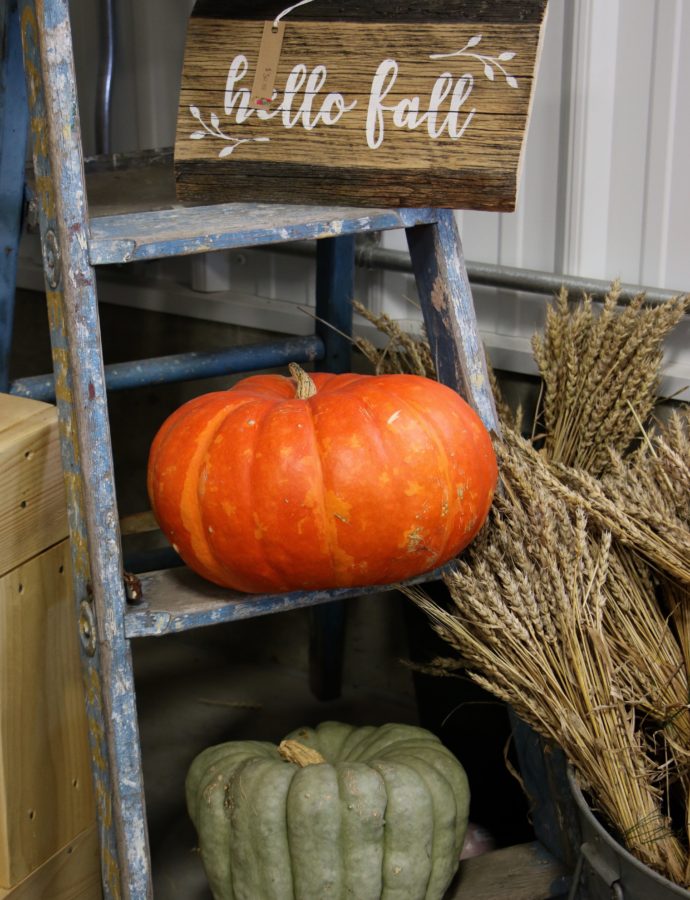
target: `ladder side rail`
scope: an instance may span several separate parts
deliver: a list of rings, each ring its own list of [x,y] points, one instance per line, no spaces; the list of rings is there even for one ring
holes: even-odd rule
[[[18,7],[17,0],[11,0],[0,7],[0,123],[0,246],[3,250],[0,254],[0,391],[7,392],[9,383],[9,361],[13,327],[17,263],[24,204],[24,173],[28,119],[28,112],[22,65]]]
[[[500,430],[483,347],[479,336],[471,289],[460,238],[452,209],[438,210],[438,222],[406,228],[406,234],[423,313],[425,326],[439,381],[456,389],[477,411],[488,430],[498,434]]]
[[[44,267],[64,471],[68,501],[75,592],[84,672],[105,899],[143,900],[151,897],[150,870],[130,648],[124,634],[125,599],[97,303],[95,274],[88,260],[87,241],[88,225],[80,131],[67,0],[20,0],[22,39],[30,109],[35,178],[39,205]]]
[[[501,433],[483,347],[478,330],[470,285],[455,217],[451,210],[441,210],[437,224],[421,225],[406,229],[412,264],[420,294],[425,323],[439,380],[457,389],[478,412],[488,430],[500,437]],[[526,790],[531,802],[536,836],[558,859],[572,866],[578,842],[573,803],[565,777],[565,765],[562,755],[548,751],[539,736],[509,709],[513,730],[513,738]]]
[[[333,238],[325,238],[316,242],[316,334],[323,340],[325,351],[324,358],[315,367],[320,370],[340,374],[351,371],[354,285],[355,279],[355,236],[351,234]],[[312,692],[321,702],[336,699],[341,695],[347,613],[345,600],[337,600],[313,607],[309,611],[309,681]]]

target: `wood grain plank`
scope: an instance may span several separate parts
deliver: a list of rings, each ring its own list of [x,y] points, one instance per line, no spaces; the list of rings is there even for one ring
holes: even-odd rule
[[[0,393],[0,576],[65,537],[68,531],[63,477],[60,460],[56,409],[52,405]]]
[[[306,16],[290,16],[275,73],[275,99],[262,109],[250,105],[250,90],[254,79],[264,24],[254,11],[240,19],[233,6],[232,17],[210,17],[208,4],[191,18],[185,51],[175,146],[175,171],[178,198],[186,202],[204,199],[323,203],[342,202],[352,205],[435,206],[507,211],[513,209],[542,31],[545,3],[511,5],[511,14],[480,20],[471,14],[488,6],[468,2],[454,8],[461,21],[435,4],[424,6],[427,20],[406,21],[404,10],[388,10],[382,18],[363,11],[361,21],[317,15],[318,2],[298,9]],[[265,15],[273,8],[263,3]],[[505,4],[493,3],[494,12]]]
[[[28,877],[11,889],[0,888],[0,900],[100,900],[102,895],[98,841],[96,827],[92,826],[78,835]]]
[[[244,163],[243,174],[221,171],[215,164],[198,161],[193,174],[179,168],[177,176],[178,193],[188,202],[205,203],[212,191],[240,200],[251,201],[258,193],[257,182],[265,179],[265,190],[277,201],[286,204],[298,196],[302,202],[317,204],[353,202],[352,180],[335,177],[333,167],[291,165],[288,170],[283,164]],[[438,206],[440,196],[450,205],[459,179],[458,172],[436,169],[411,171],[403,169],[386,171],[361,169],[349,174],[368,203],[400,208],[411,204],[427,207]],[[473,177],[464,182],[463,195],[466,202],[472,209],[509,212],[514,209],[515,174],[478,169],[467,173]],[[407,185],[410,179],[414,181],[414,190]]]
[[[69,541],[65,540],[0,578],[0,813],[4,827],[0,828],[0,885],[8,887],[19,882],[72,839],[96,821],[91,781],[83,684],[78,652],[70,571]]]
[[[458,877],[447,894],[445,900],[544,900],[564,894],[567,890],[566,873],[562,865],[549,855],[535,842],[504,848],[473,858],[462,861]]]
[[[349,21],[422,22],[443,20],[450,23],[468,21],[490,22],[541,21],[547,0],[440,0],[397,0],[393,3],[387,0],[329,0],[326,2],[315,2],[294,11],[295,19],[309,19]],[[232,9],[233,17],[262,19],[273,18],[288,5],[282,0],[233,0]],[[194,8],[194,16],[204,16],[217,17],[227,13],[227,0],[199,0]]]

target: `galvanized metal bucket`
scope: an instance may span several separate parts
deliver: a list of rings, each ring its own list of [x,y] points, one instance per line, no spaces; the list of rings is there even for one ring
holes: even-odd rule
[[[571,772],[568,776],[578,816],[582,839],[579,855],[568,900],[677,900],[683,898],[690,900],[690,892],[656,873],[630,854],[610,835],[592,813]]]

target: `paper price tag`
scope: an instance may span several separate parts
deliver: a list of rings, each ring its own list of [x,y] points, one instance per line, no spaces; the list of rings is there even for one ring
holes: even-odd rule
[[[268,108],[271,103],[280,56],[285,28],[285,24],[281,21],[274,28],[274,23],[266,21],[264,27],[259,52],[256,71],[250,97],[250,106],[257,108]]]

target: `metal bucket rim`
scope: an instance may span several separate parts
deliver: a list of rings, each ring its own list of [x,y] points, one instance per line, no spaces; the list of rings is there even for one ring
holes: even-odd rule
[[[663,886],[667,891],[687,900],[690,896],[690,891],[671,881],[643,863],[628,851],[625,847],[612,837],[593,813],[585,799],[572,768],[569,765],[567,775],[573,797],[579,812],[595,829],[603,841],[630,866],[641,872],[647,877]]]

